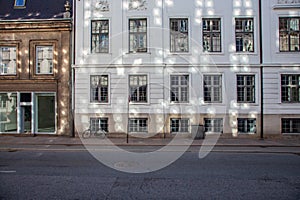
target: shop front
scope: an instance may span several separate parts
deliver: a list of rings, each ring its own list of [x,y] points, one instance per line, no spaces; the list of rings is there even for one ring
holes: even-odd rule
[[[0,133],[17,133],[40,134],[57,134],[57,108],[56,93],[44,92],[2,92],[0,94]]]

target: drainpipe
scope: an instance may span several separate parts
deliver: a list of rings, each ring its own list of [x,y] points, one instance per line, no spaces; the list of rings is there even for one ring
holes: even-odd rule
[[[264,79],[263,62],[263,48],[262,39],[263,35],[262,30],[262,2],[263,1],[259,0],[259,37],[260,45],[259,44],[260,51],[260,86],[261,84],[260,93],[260,108],[261,106],[260,115],[260,127],[261,125],[260,132],[260,139],[263,140],[264,138],[264,88],[263,83],[264,85],[263,77]]]
[[[71,51],[70,56],[71,54],[71,69],[70,67],[71,73],[71,109],[70,124],[71,132],[70,136],[73,137],[75,137],[75,124],[74,120],[75,104],[75,80],[74,82],[75,76],[74,68],[75,62],[75,42],[76,42],[75,38],[76,18],[76,0],[73,0],[72,16],[71,20],[72,22],[72,26],[71,37],[70,39],[72,44],[70,49]]]

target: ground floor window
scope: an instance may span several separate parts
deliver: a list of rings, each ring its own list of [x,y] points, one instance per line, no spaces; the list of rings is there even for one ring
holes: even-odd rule
[[[204,120],[204,124],[205,132],[220,133],[223,131],[223,119],[221,118],[205,118]]]
[[[256,133],[256,119],[250,118],[239,118],[237,119],[238,123],[238,132],[241,133],[249,133],[251,134]]]
[[[43,132],[48,133],[55,132],[55,126],[56,122],[55,118],[56,114],[55,103],[55,98],[54,94],[50,94],[45,93],[41,94],[35,94],[36,98],[36,118],[37,132]]]
[[[2,133],[17,132],[17,93],[0,93],[0,132]]]
[[[108,132],[108,118],[90,118],[90,125],[91,131],[95,132],[96,131],[100,130],[106,132]]]
[[[282,126],[282,133],[300,133],[300,118],[293,118],[291,119],[283,119],[281,120]]]
[[[189,119],[183,118],[171,118],[170,121],[170,127],[171,133],[185,133],[189,132]]]
[[[129,132],[147,132],[148,130],[148,119],[146,118],[132,118],[130,119],[129,120]]]

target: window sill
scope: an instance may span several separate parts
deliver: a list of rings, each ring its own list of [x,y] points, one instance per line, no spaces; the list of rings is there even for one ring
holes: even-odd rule
[[[90,102],[90,105],[110,105],[110,102]]]
[[[189,52],[171,52],[166,55],[171,56],[183,55],[190,56],[193,54]]]
[[[283,133],[281,134],[285,136],[292,135],[300,135],[300,131],[299,133]]]
[[[151,52],[127,52],[126,55],[148,55],[146,54],[151,55]]]
[[[237,102],[236,106],[237,104],[237,107],[241,107],[254,106],[259,106],[259,103],[243,102],[245,103],[241,102]]]
[[[206,106],[215,105],[213,106],[217,105],[221,106],[225,106],[226,105],[222,102],[205,102],[201,105],[204,106]]]
[[[253,132],[238,132],[238,135],[255,135],[257,133]]]
[[[256,52],[236,52],[235,50],[234,54],[237,55],[258,55],[258,53]]]
[[[289,55],[293,55],[294,54],[299,55],[300,53],[300,51],[277,51],[276,54],[279,54],[284,55],[282,54]]]
[[[190,135],[192,133],[188,132],[171,132],[171,134],[176,135],[178,134],[183,135]]]
[[[202,54],[209,55],[225,55],[225,53],[223,52],[209,52],[203,51]]]
[[[221,132],[205,132],[205,134],[210,135],[221,135],[223,133]]]
[[[184,105],[188,105],[191,103],[189,102],[170,102],[170,105],[180,105],[178,104]]]
[[[285,105],[296,105],[300,104],[300,102],[281,102],[278,104]]]
[[[112,53],[108,52],[97,52],[93,53],[90,53],[90,55],[112,55]]]
[[[150,105],[150,103],[146,102],[129,102],[129,105]]]
[[[1,72],[0,76],[16,76],[18,74],[14,73],[16,74],[2,74]]]

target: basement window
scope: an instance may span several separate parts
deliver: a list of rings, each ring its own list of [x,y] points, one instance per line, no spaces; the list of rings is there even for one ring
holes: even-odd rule
[[[15,0],[14,7],[17,8],[25,8],[26,0]]]

